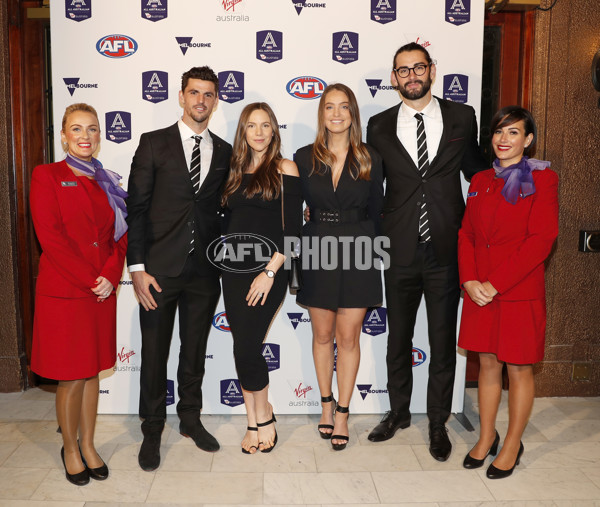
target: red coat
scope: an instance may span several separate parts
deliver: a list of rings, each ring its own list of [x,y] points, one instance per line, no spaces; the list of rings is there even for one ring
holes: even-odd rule
[[[489,281],[498,292],[494,299],[508,301],[545,299],[544,263],[558,234],[558,176],[550,169],[532,171],[536,192],[525,198],[520,197],[514,206],[498,194],[496,211],[493,218],[481,213],[481,202],[487,191],[494,182],[495,172],[491,169],[476,174],[473,178],[468,193],[466,210],[459,233],[458,248],[460,279],[461,285],[470,280]]]
[[[36,233],[42,247],[36,290],[38,294],[66,298],[77,298],[94,296],[90,289],[96,285],[95,280],[100,275],[109,280],[116,290],[122,274],[127,246],[127,237],[126,233],[117,243],[112,236],[107,240],[101,241],[93,213],[93,204],[86,190],[81,184],[77,184],[77,178],[64,161],[36,167],[33,173],[30,194],[31,210]]]

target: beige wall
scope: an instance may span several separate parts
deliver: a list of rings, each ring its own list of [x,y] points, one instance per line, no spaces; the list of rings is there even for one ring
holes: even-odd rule
[[[594,90],[591,80],[591,64],[593,56],[600,47],[600,3],[596,0],[559,0],[550,12],[537,11],[533,81],[533,113],[537,120],[540,133],[536,157],[550,160],[560,179],[559,196],[559,237],[547,270],[547,294],[548,322],[545,361],[536,367],[537,396],[600,395],[600,253],[582,253],[577,250],[579,229],[600,230],[600,124],[599,93]],[[589,363],[590,381],[572,381],[573,362]]]

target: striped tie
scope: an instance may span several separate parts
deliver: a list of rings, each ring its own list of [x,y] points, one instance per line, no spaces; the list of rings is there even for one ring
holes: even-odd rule
[[[418,168],[422,178],[424,179],[429,168],[429,161],[426,136],[423,117],[422,113],[416,113],[415,117],[417,121],[417,142]],[[419,242],[425,242],[431,240],[430,230],[425,198],[425,194],[424,193],[420,212],[419,223],[419,233],[418,238]]]
[[[190,176],[193,187],[195,193],[198,193],[200,186],[201,161],[200,148],[201,136],[196,135],[191,137],[195,140],[195,144],[192,153],[190,164]],[[192,238],[190,244],[190,248],[189,253],[191,254],[194,250],[194,229],[192,229]]]

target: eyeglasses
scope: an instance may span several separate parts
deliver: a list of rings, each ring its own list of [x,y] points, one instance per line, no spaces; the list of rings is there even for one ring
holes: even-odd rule
[[[432,66],[432,63],[429,64],[418,64],[411,68],[407,67],[403,67],[392,69],[399,77],[404,78],[409,77],[411,70],[416,76],[420,76],[424,75],[428,67]]]

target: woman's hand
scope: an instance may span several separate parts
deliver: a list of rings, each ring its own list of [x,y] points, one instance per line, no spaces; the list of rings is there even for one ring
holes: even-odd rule
[[[476,280],[464,282],[463,286],[468,295],[473,302],[482,307],[488,304],[492,301],[494,295],[498,293],[495,290],[491,295],[485,285],[480,282]],[[493,288],[489,282],[485,282],[488,286]]]
[[[91,289],[94,294],[98,296],[97,301],[102,302],[111,295],[114,288],[111,282],[105,278],[100,276],[95,280],[96,286]]]
[[[260,274],[256,276],[252,283],[249,291],[246,297],[246,301],[248,302],[248,306],[255,306],[260,300],[263,306],[272,287],[274,279],[269,277],[263,271]]]

